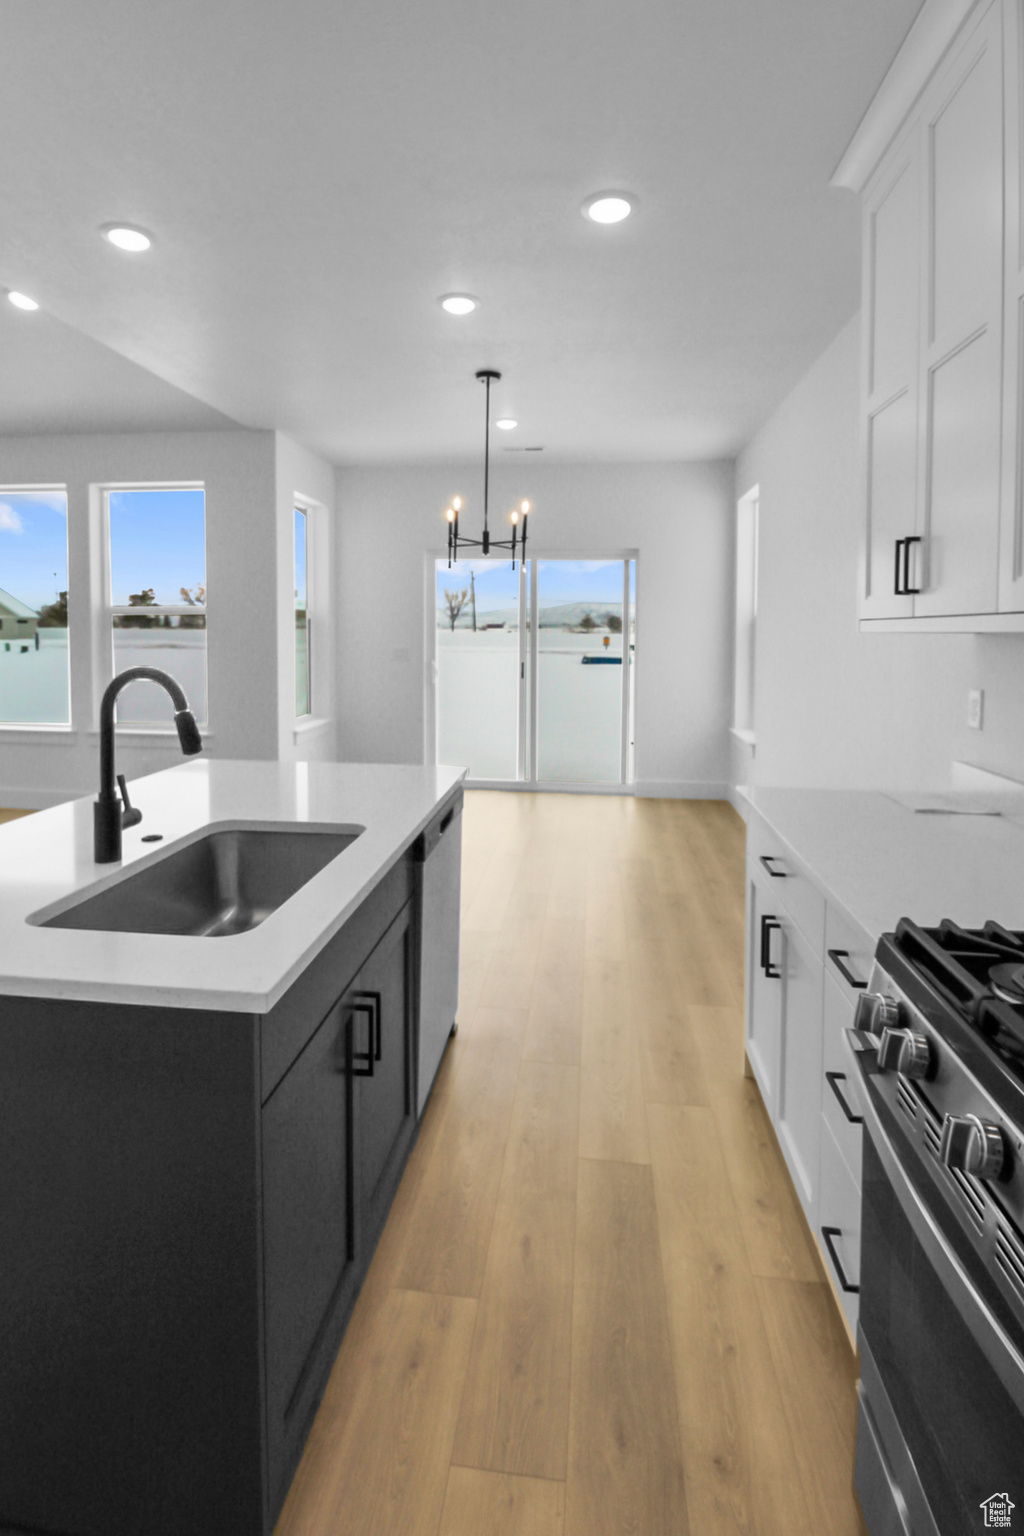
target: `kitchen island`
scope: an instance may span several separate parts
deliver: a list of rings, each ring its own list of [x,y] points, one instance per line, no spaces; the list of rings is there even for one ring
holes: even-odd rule
[[[75,1536],[253,1535],[271,1532],[416,1131],[420,905],[418,861],[431,828],[461,800],[462,770],[374,765],[239,763],[196,760],[131,785],[143,822],[125,831],[122,866],[93,864],[91,801],[73,802],[0,828],[0,1205],[3,1211],[0,1527]],[[288,827],[356,834],[346,848],[252,930],[219,938],[50,926],[83,899],[128,880],[214,829]]]

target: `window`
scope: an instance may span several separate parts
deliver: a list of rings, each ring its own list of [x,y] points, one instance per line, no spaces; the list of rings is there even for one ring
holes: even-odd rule
[[[747,737],[752,737],[754,727],[755,639],[757,600],[759,488],[755,487],[737,503],[737,537],[733,730]]]
[[[312,713],[311,692],[311,631],[307,602],[308,580],[308,530],[306,509],[294,507],[294,574],[296,717],[308,716]]]
[[[197,721],[208,722],[206,624],[205,492],[201,486],[146,487],[108,489],[105,494],[109,546],[113,673],[135,666],[158,667],[173,676],[185,692]],[[134,682],[118,698],[118,722],[171,728],[170,704],[163,689],[149,682]]]
[[[63,488],[0,489],[0,724],[69,725],[70,719],[68,612],[67,495]]]

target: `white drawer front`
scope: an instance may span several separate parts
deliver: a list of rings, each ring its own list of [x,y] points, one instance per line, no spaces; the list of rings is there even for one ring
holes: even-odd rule
[[[851,1329],[856,1330],[860,1296],[851,1286],[859,1287],[860,1273],[861,1200],[859,1185],[850,1171],[828,1126],[823,1123],[821,1131],[821,1153],[818,1238],[823,1257],[833,1278]]]
[[[785,908],[817,953],[822,951],[825,926],[825,900],[821,891],[808,876],[804,867],[785,848],[778,838],[758,819],[748,828],[748,867],[768,876],[775,901]]]
[[[827,969],[824,993],[824,1006],[822,1064],[822,1101],[824,1121],[831,1131],[846,1163],[859,1188],[862,1174],[862,1124],[856,1122],[862,1117],[856,1087],[847,1070],[848,1059],[843,1042],[844,1030],[852,1026],[853,1018],[853,1003]]]
[[[853,923],[830,902],[826,907],[825,928],[826,971],[849,997],[852,1006],[869,981],[876,942],[862,929]]]

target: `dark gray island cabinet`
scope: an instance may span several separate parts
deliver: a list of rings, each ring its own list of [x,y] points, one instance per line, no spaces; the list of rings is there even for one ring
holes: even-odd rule
[[[414,846],[394,865],[268,1014],[5,997],[0,1005],[0,1531],[87,1536],[269,1536],[297,1464],[310,1424],[415,1135],[419,909]]]

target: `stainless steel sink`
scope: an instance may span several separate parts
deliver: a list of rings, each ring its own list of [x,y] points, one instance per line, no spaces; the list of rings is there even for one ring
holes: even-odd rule
[[[256,927],[349,846],[364,828],[327,829],[288,827],[217,827],[187,846],[143,866],[114,885],[85,898],[40,925],[60,928],[215,937],[235,935]]]

